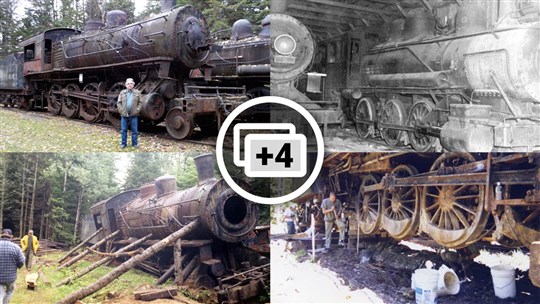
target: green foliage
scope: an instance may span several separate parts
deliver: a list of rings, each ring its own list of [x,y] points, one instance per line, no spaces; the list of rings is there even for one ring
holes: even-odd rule
[[[26,285],[24,271],[19,273],[16,283],[16,291],[10,303],[56,303],[73,292],[91,284],[111,271],[115,267],[109,267],[101,266],[70,284],[52,288],[38,280],[38,289],[35,290],[27,289]],[[108,300],[106,296],[109,293],[120,294],[125,298],[132,298],[132,292],[142,285],[147,286],[153,284],[155,277],[138,270],[132,269],[120,277],[109,284],[95,294],[84,299],[84,303],[102,303]],[[36,259],[39,265],[43,265],[42,269],[47,279],[53,286],[65,278],[90,265],[90,261],[80,260],[72,269],[68,268],[59,270],[54,262],[57,260],[65,253],[61,252],[41,256]]]
[[[135,5],[134,1],[130,0],[109,0],[104,3],[103,8],[104,11],[107,12],[114,10],[119,10],[124,11],[127,15],[127,24],[131,23],[135,21],[134,10],[135,12]]]
[[[130,155],[131,160],[127,172],[126,179],[122,187],[125,190],[139,188],[140,186],[153,181],[158,177],[164,175],[163,165],[164,167],[164,155],[155,153],[134,153]]]
[[[20,26],[19,21],[15,20],[13,16],[16,8],[17,2],[16,0],[2,0],[0,3],[0,59],[7,55],[12,53],[18,50],[17,43],[18,45],[18,27]]]

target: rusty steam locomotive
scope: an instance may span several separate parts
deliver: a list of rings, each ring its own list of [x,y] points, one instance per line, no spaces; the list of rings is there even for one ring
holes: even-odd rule
[[[0,103],[7,105],[16,105],[24,109],[45,109],[54,114],[62,114],[70,118],[80,117],[89,122],[106,120],[119,128],[119,116],[116,104],[118,94],[124,87],[124,80],[129,77],[134,78],[143,96],[143,107],[140,115],[141,123],[155,125],[164,121],[169,134],[176,139],[188,138],[196,125],[204,132],[215,132],[227,114],[242,102],[250,98],[248,92],[253,84],[260,87],[269,82],[269,72],[258,70],[255,76],[251,71],[237,77],[247,67],[261,64],[260,59],[256,64],[246,60],[253,59],[246,54],[262,52],[261,58],[268,57],[268,39],[245,43],[240,38],[228,48],[212,43],[206,20],[199,10],[189,6],[173,7],[175,1],[162,1],[162,13],[146,20],[126,25],[126,14],[121,11],[108,11],[105,24],[91,20],[82,32],[74,29],[60,28],[51,29],[20,43],[24,52],[11,55],[0,62]],[[234,75],[228,74],[223,78],[230,81],[219,79],[223,71],[210,58],[222,57],[225,52],[226,61],[235,64]],[[194,68],[203,71],[204,79],[189,76]],[[258,77],[258,82],[245,84],[247,76]]]
[[[431,1],[417,1],[415,6],[411,6],[415,1],[397,1],[403,17],[392,20],[385,20],[384,24],[368,26],[314,42],[308,28],[291,17],[279,14],[274,17],[283,24],[273,31],[272,85],[273,93],[309,104],[321,123],[344,123],[345,118],[353,121],[360,138],[382,137],[389,145],[396,147],[409,144],[417,151],[434,151],[443,148],[450,151],[486,152],[494,150],[503,151],[534,151],[540,149],[540,64],[539,60],[540,30],[539,1]],[[313,71],[326,76],[325,87],[321,93],[319,85],[310,88]],[[301,72],[309,72],[306,89],[299,93],[298,80],[305,76]],[[300,1],[290,1],[293,10],[302,9]],[[311,2],[310,6],[304,12],[314,12]],[[278,78],[274,83],[274,71]]]
[[[163,250],[153,260],[154,268],[167,269],[172,264],[181,263],[182,278],[177,281],[196,287],[219,287],[218,294],[232,302],[241,301],[265,291],[262,282],[269,277],[269,237],[267,228],[258,226],[258,205],[243,198],[234,192],[223,179],[214,179],[214,166],[212,154],[206,154],[195,158],[199,181],[197,186],[181,191],[177,191],[176,180],[173,176],[160,177],[153,183],[142,186],[138,189],[126,191],[98,203],[90,208],[96,230],[102,228],[101,239],[119,230],[115,245],[127,244],[151,234],[151,238],[142,245],[149,246],[196,220],[200,223],[196,229],[188,233],[181,241],[181,256],[173,258],[173,244]]]
[[[496,154],[456,152],[438,153],[330,153],[325,159],[322,172],[313,187],[313,194],[296,200],[301,206],[300,220],[307,223],[312,213],[321,216],[318,205],[311,202],[312,196],[320,200],[332,190],[347,207],[345,214],[348,225],[349,244],[353,244],[359,239],[383,235],[398,240],[405,240],[421,234],[426,235],[440,245],[447,248],[475,250],[476,243],[483,240],[494,241],[504,247],[510,248],[538,246],[540,241],[540,155],[536,153],[508,153]],[[536,273],[530,273],[535,285],[540,285],[540,276]]]

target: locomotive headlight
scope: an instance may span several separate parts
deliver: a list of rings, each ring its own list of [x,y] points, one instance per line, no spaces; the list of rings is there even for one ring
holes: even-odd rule
[[[293,53],[296,49],[296,43],[295,39],[291,36],[287,34],[282,34],[277,37],[274,42],[274,48],[279,54],[284,55],[289,55]]]

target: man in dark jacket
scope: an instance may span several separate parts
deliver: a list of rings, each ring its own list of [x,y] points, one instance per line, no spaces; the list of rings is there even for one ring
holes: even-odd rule
[[[13,295],[17,276],[17,268],[21,268],[25,264],[25,259],[21,248],[17,245],[11,242],[12,232],[10,229],[4,229],[0,236],[0,304],[9,304],[10,300]]]
[[[117,104],[121,119],[121,148],[124,149],[127,145],[127,137],[128,125],[131,125],[132,139],[132,146],[138,149],[138,118],[142,105],[142,97],[140,91],[136,89],[134,89],[135,83],[132,78],[128,78],[125,83],[126,89],[122,90],[119,95]]]

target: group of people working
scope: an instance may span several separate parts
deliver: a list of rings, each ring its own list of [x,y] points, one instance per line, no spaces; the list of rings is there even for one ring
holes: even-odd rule
[[[345,230],[345,223],[341,220],[341,215],[343,211],[343,207],[341,201],[336,196],[334,192],[330,192],[329,197],[323,200],[321,204],[321,210],[324,215],[325,229],[325,248],[329,249],[332,241],[332,230],[335,224],[339,230],[339,238],[338,245],[344,246]],[[287,234],[293,234],[297,232],[296,227],[296,215],[294,206],[291,206],[283,212],[283,219],[287,226]]]

